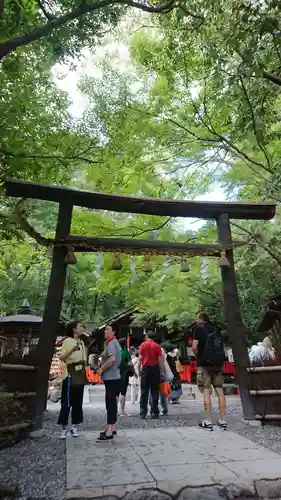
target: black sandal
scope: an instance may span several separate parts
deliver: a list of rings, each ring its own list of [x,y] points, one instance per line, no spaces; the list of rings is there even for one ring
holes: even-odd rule
[[[105,442],[112,441],[114,438],[113,433],[112,435],[108,435],[105,433],[100,433],[100,435],[97,439],[98,442]]]

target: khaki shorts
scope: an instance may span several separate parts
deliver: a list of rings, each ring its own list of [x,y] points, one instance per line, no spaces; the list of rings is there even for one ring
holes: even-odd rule
[[[212,385],[215,389],[218,388],[222,388],[224,383],[224,379],[223,374],[220,368],[212,367],[197,367],[197,384],[200,391],[203,392],[203,390],[212,392]]]

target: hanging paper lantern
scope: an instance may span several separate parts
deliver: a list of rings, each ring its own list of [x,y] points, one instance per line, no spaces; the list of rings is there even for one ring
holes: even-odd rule
[[[149,273],[152,272],[152,267],[150,259],[150,255],[146,255],[145,257],[144,270],[145,273]]]
[[[119,253],[115,253],[114,255],[114,259],[112,263],[112,270],[121,270],[122,268],[121,260],[120,259],[120,255]]]
[[[161,282],[167,277],[168,277],[169,258],[167,255],[164,257],[163,268],[163,274],[161,278],[160,277],[160,282]]]
[[[220,267],[229,267],[230,265],[230,264],[226,256],[226,253],[227,252],[223,251],[221,253],[220,264],[219,262]]]
[[[97,253],[96,263],[95,267],[94,274],[98,280],[99,277],[100,279],[101,274],[102,262],[102,253],[100,252]]]
[[[68,251],[65,257],[64,262],[66,264],[71,265],[75,265],[77,263],[77,259],[74,253],[74,248],[72,247],[68,247]]]
[[[131,282],[133,283],[137,281],[138,279],[137,273],[136,272],[136,268],[135,261],[133,256],[130,256],[130,267],[132,275],[132,278]]]
[[[148,236],[149,241],[155,241],[157,239],[157,235],[155,231],[151,231]]]
[[[163,269],[164,267],[164,275],[168,275],[169,259],[170,258],[166,255],[164,258]]]
[[[189,272],[190,270],[188,262],[186,259],[182,259],[181,263],[181,267],[180,272],[185,273],[185,272]]]
[[[206,284],[208,280],[208,272],[207,261],[206,257],[204,257],[202,258],[201,269],[201,278],[203,283]]]

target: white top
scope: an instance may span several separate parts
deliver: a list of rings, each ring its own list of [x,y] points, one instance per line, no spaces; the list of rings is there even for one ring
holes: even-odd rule
[[[251,363],[256,362],[261,362],[267,360],[271,360],[275,359],[275,353],[274,348],[270,349],[264,346],[262,342],[260,342],[256,345],[252,346],[251,350],[249,354],[250,361]]]
[[[64,375],[63,373],[64,378],[68,375],[67,366],[69,364],[75,363],[79,363],[81,361],[85,361],[83,362],[87,363],[87,350],[85,344],[80,339],[76,339],[68,337],[64,341],[61,348],[60,356],[63,356],[69,352],[74,346],[78,344],[79,348],[79,350],[72,352],[72,354],[65,360],[65,364]]]
[[[138,378],[140,374],[140,367],[139,358],[137,356],[133,355],[132,356],[132,362],[135,372],[137,376]]]

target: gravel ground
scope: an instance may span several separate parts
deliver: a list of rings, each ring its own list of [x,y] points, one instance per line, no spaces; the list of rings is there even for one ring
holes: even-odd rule
[[[46,436],[37,440],[31,439],[26,439],[9,448],[0,450],[0,484],[12,486],[18,485],[21,494],[21,500],[64,500],[66,497],[66,463],[65,442],[58,440],[54,432],[56,425],[56,413],[47,411],[45,420]]]
[[[0,484],[18,485],[22,494],[22,500],[64,500],[66,496],[66,466],[65,443],[58,439],[58,427],[56,423],[58,409],[59,405],[53,405],[46,414],[45,422],[46,436],[35,440],[27,439],[9,448],[0,450]],[[201,404],[183,400],[182,404],[169,407],[169,416],[158,420],[140,420],[137,414],[138,405],[129,408],[134,414],[119,419],[119,428],[149,428],[187,426],[195,426],[203,415]],[[234,402],[232,398],[228,405],[229,429],[261,445],[281,454],[281,435],[280,428],[275,426],[257,427],[246,426],[241,422],[242,417],[241,408],[238,401]],[[105,414],[103,405],[100,401],[92,405],[85,405],[83,429],[98,431],[104,427]]]

